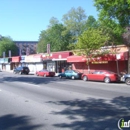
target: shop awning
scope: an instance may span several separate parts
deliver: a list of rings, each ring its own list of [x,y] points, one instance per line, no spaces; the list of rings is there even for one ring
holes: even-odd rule
[[[67,57],[71,56],[72,54],[72,52],[68,52],[70,51],[66,52],[56,52],[52,53],[52,61],[67,61]]]
[[[67,57],[67,62],[86,62],[86,58],[82,56],[71,56]]]
[[[17,57],[12,57],[12,62],[20,62],[20,56],[15,56]]]

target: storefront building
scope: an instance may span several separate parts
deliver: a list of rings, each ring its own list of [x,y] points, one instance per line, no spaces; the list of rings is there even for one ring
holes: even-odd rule
[[[127,70],[128,66],[128,50],[125,46],[125,49],[118,49],[117,54],[108,54],[94,58],[88,59],[86,57],[82,56],[77,56],[75,55],[67,57],[67,61],[68,63],[72,63],[72,69],[77,70],[83,73],[88,73],[89,70],[88,69],[87,61],[89,60],[89,65],[90,71],[99,70],[107,70],[112,71],[118,73],[123,72],[121,71]]]
[[[42,70],[43,68],[43,63],[42,54],[37,54],[33,55],[33,60],[35,67],[35,72],[38,71]]]
[[[51,57],[53,62],[55,62],[55,72],[58,73],[64,72],[71,64],[72,63],[67,63],[67,57],[71,56],[73,53],[69,51],[64,51],[62,52],[56,52],[52,53],[52,57]]]
[[[16,57],[12,57],[11,64],[11,70],[15,69],[14,68],[19,66],[20,64],[20,58],[22,57],[18,56],[14,56]]]
[[[27,67],[29,67],[30,72],[35,72],[36,70],[35,64],[33,59],[33,55],[27,55],[29,56],[25,56],[25,62]]]
[[[0,70],[11,70],[10,61],[12,60],[9,58],[0,58]]]

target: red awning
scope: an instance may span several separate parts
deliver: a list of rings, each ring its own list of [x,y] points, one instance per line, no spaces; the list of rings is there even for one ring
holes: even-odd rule
[[[12,57],[12,62],[20,62],[20,56],[16,56],[18,57]]]
[[[86,58],[82,56],[71,56],[67,57],[67,62],[86,62]]]
[[[56,52],[52,53],[52,59],[57,59],[66,58],[71,55],[72,55],[72,52]]]

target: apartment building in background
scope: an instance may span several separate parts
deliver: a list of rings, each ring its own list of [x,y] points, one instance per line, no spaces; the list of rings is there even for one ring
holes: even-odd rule
[[[37,54],[36,53],[38,52],[36,52],[38,41],[14,41],[14,42],[18,48],[18,52],[20,56],[23,55]]]

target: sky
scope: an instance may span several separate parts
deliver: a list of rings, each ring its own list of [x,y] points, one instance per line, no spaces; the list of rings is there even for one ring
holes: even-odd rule
[[[50,19],[53,17],[57,18],[60,22],[62,22],[62,18],[64,14],[66,14],[74,7],[75,9],[79,7],[79,6],[83,8],[81,9],[84,9],[87,16],[91,15],[95,17],[97,20],[98,16],[98,11],[97,13],[96,9],[93,4],[93,0],[0,0],[0,35],[7,37],[9,36],[10,37],[15,41],[38,41],[39,37],[40,34],[42,30],[46,30],[49,24]]]

